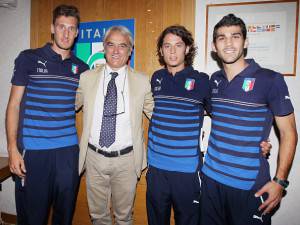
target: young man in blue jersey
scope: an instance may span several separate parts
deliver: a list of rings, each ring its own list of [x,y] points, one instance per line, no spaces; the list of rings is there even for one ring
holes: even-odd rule
[[[212,126],[208,149],[202,171],[204,175],[202,185],[201,212],[201,225],[254,225],[262,224],[267,225],[271,223],[271,212],[281,200],[283,191],[289,184],[287,180],[294,156],[297,142],[297,134],[293,107],[291,103],[287,86],[281,74],[261,67],[252,59],[245,59],[244,50],[248,47],[247,32],[244,22],[233,14],[229,14],[221,19],[214,28],[212,48],[220,60],[223,68],[212,75],[210,82],[212,102]],[[265,140],[269,135],[273,120],[276,122],[280,135],[279,155],[276,172],[274,178],[270,179],[269,165],[265,157],[260,153],[259,144],[261,140]]]
[[[165,225],[170,224],[170,219],[171,209],[173,206],[175,222],[178,225],[197,225],[199,221],[199,209],[200,183],[199,170],[202,164],[202,158],[199,146],[199,138],[204,116],[204,110],[210,111],[210,102],[209,79],[208,75],[199,72],[193,69],[192,65],[196,50],[191,33],[184,26],[170,26],[163,31],[158,40],[157,45],[157,53],[159,57],[159,62],[164,68],[155,72],[152,77],[151,84],[155,105],[149,129],[148,150],[147,193],[146,199],[147,205],[148,225]]]
[[[43,48],[25,50],[16,58],[11,90],[6,115],[7,147],[9,155],[9,163],[10,171],[15,175],[15,187],[17,218],[19,225],[43,225],[47,224],[49,209],[53,205],[52,224],[71,225],[79,181],[78,165],[79,150],[75,122],[75,112],[74,108],[76,91],[79,81],[79,75],[89,67],[71,53],[71,48],[78,33],[79,15],[79,10],[75,6],[61,5],[53,10],[53,24],[51,24],[51,31],[54,43],[48,43]]]

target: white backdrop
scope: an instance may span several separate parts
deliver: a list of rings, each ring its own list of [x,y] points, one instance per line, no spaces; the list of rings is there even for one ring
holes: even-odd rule
[[[5,118],[5,112],[10,90],[10,82],[13,70],[14,62],[15,57],[19,54],[19,52],[30,47],[30,0],[19,0],[16,9],[12,9],[0,8],[0,47],[1,50],[0,55],[0,119],[1,123],[0,130],[0,156],[7,155],[6,147],[5,124],[4,122]],[[14,191],[14,184],[11,178],[3,183],[2,187],[2,191],[0,191],[0,211],[15,214]]]
[[[273,225],[300,225],[300,196],[299,192],[300,188],[300,181],[298,172],[300,171],[300,144],[298,144],[297,150],[293,166],[289,177],[290,185],[287,190],[287,195],[282,201],[281,206],[273,218]],[[215,4],[226,3],[258,1],[256,0],[196,0],[195,34],[195,38],[198,48],[198,54],[195,61],[195,68],[201,71],[205,71],[204,61],[205,57],[205,46],[206,12],[206,4]],[[299,35],[300,28],[298,28],[298,45],[297,72],[296,77],[284,77],[288,85],[292,101],[294,105],[296,117],[296,121],[299,128],[300,124],[300,104],[299,106],[300,98],[300,62],[299,58],[300,50],[299,48],[300,44],[300,33]],[[270,137],[273,147],[270,160],[271,173],[272,177],[275,173],[278,148],[278,141],[272,129]],[[210,119],[205,119],[205,130],[209,133]],[[300,23],[298,23],[299,27]]]

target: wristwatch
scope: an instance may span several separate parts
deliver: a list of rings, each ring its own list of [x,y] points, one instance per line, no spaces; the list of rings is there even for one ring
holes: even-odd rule
[[[277,183],[283,187],[284,189],[288,187],[289,183],[289,181],[288,180],[284,180],[280,179],[275,176],[273,179],[273,181]]]

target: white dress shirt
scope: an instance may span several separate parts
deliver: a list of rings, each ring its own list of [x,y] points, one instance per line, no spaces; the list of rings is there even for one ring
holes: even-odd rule
[[[107,151],[115,151],[120,150],[132,145],[132,139],[130,118],[129,105],[129,98],[128,77],[127,66],[125,66],[116,71],[112,70],[107,64],[102,72],[103,73],[100,80],[99,78],[99,87],[96,95],[94,107],[94,112],[89,140],[89,143],[97,147]],[[108,84],[111,78],[111,72],[117,72],[118,76],[114,79],[117,87],[117,104],[116,127],[116,135],[115,142],[108,148],[104,147],[100,147],[99,142],[100,133],[102,121],[104,102]]]

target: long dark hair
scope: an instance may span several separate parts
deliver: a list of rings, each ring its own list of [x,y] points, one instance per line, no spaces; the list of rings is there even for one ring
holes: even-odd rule
[[[187,30],[184,26],[178,25],[174,25],[166,28],[160,35],[157,42],[157,55],[159,58],[159,64],[166,67],[166,64],[162,55],[160,51],[162,47],[165,36],[170,33],[180,37],[187,47],[188,45],[189,47],[189,51],[185,56],[185,66],[191,66],[193,63],[194,58],[196,54],[196,49],[193,38],[191,32]]]

